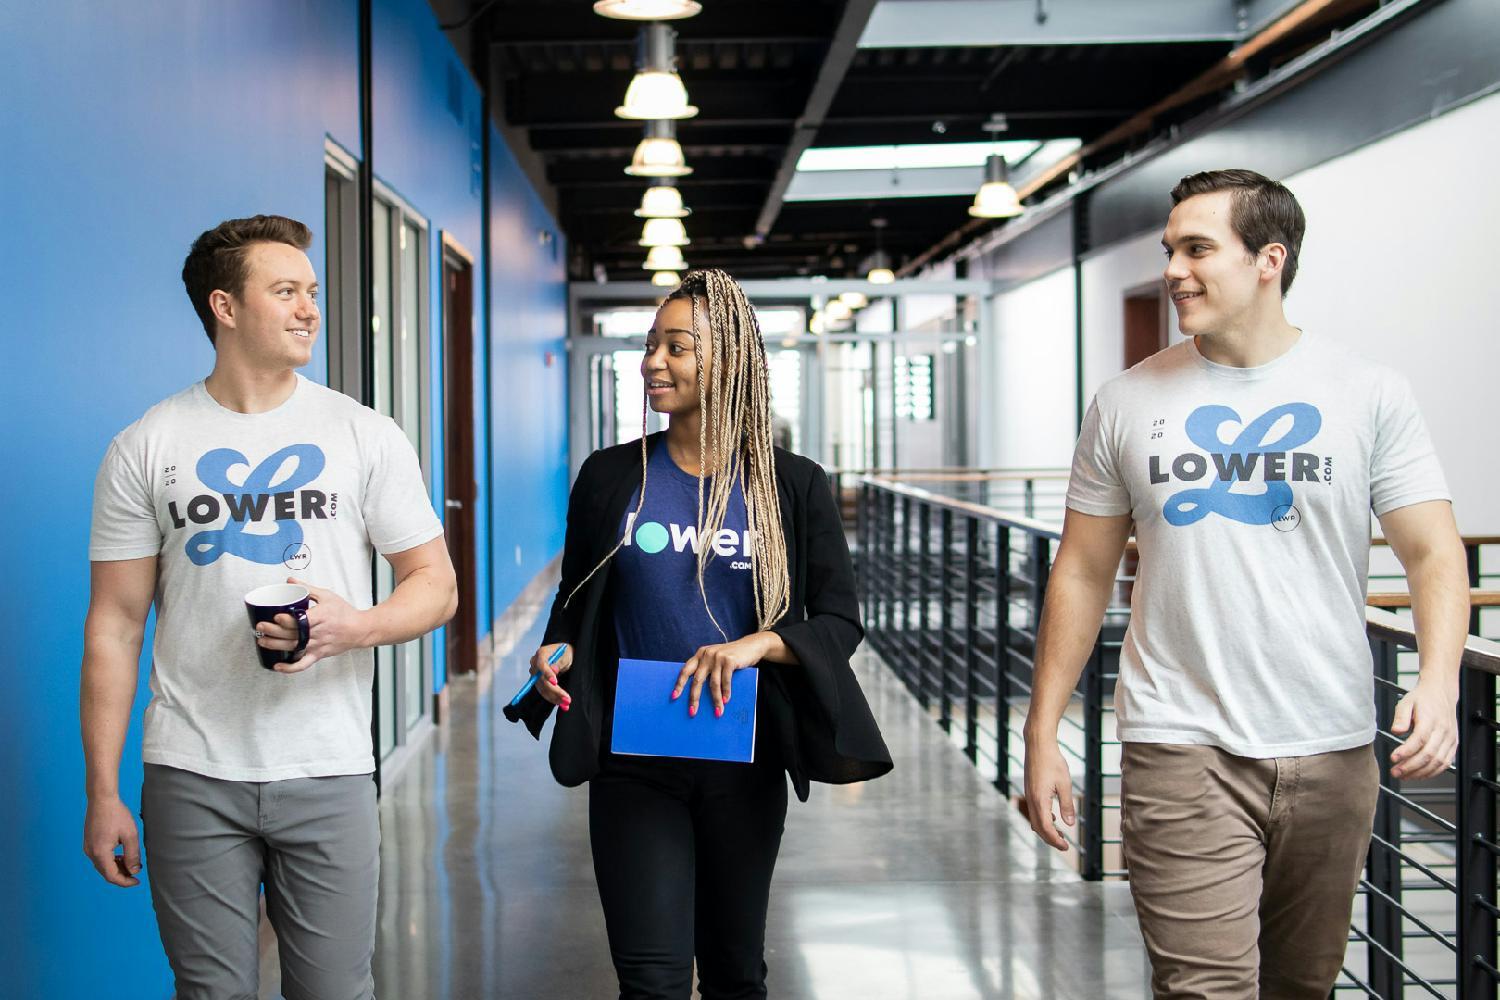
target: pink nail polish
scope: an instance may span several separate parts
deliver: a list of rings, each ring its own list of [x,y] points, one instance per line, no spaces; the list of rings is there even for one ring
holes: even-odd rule
[[[674,701],[678,699],[681,693],[680,691],[674,691],[671,696],[671,700]]]
[[[697,710],[697,705],[690,705],[689,712],[689,717],[695,717]]]
[[[560,705],[562,711],[566,712],[570,710],[571,702],[565,702]]]
[[[723,706],[715,706],[715,717],[723,717]]]

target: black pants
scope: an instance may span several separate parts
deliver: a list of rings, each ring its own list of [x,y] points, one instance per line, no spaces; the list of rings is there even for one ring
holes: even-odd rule
[[[594,866],[622,1000],[685,1000],[691,996],[693,958],[697,957],[700,995],[705,1000],[766,998],[764,939],[770,884],[784,826],[787,798],[784,770],[769,762],[746,764],[663,758],[634,758],[605,754],[602,771],[590,781],[590,829]]]

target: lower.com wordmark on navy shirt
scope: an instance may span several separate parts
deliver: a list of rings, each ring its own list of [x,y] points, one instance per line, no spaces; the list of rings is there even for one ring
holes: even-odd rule
[[[624,545],[632,545],[645,554],[654,555],[667,549],[669,544],[677,554],[689,550],[695,555],[701,553],[702,545],[698,525],[665,524],[654,521],[645,521],[636,526],[633,532],[628,532]],[[750,570],[754,538],[754,532],[722,528],[715,533],[712,544],[713,552],[722,557],[743,556],[728,564],[732,570]]]

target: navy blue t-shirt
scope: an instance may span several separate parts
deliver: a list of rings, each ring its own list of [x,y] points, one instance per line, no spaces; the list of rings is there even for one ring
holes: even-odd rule
[[[615,588],[614,617],[621,658],[685,662],[702,646],[736,640],[757,630],[751,564],[752,540],[747,537],[745,503],[741,484],[735,484],[721,529],[712,540],[713,554],[704,570],[704,589],[723,636],[708,615],[697,583],[698,515],[698,479],[676,466],[662,441],[649,458],[645,503],[629,536],[614,558]],[[641,495],[637,488],[626,511],[626,523]],[[704,479],[705,504],[711,479]]]

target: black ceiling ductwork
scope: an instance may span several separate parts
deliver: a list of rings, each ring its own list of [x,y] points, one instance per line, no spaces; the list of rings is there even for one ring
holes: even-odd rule
[[[928,38],[889,37],[890,18],[908,15],[904,3],[939,13],[943,0],[712,0],[695,16],[673,21],[676,68],[699,114],[676,123],[676,136],[694,173],[676,181],[692,214],[688,258],[693,266],[721,266],[749,279],[837,273],[832,261],[858,261],[875,249],[870,218],[885,218],[884,247],[898,266],[933,258],[940,244],[951,254],[956,232],[973,239],[1006,222],[968,218],[984,168],[976,161],[973,184],[963,193],[901,198],[898,177],[883,193],[821,201],[787,199],[799,156],[806,148],[986,142],[984,124],[996,113],[1006,116],[1006,141],[1077,139],[1085,145],[1082,162],[1049,174],[1044,185],[1016,186],[1033,200],[1066,186],[1071,170],[1094,170],[1216,105],[1246,80],[1260,77],[1380,7],[1377,0],[1247,0],[1220,23],[1152,25],[1141,15],[1159,0],[1135,6],[1133,20],[1116,0],[1049,2],[1039,23],[1029,6],[996,0],[997,16],[1026,7],[1023,44],[988,44],[998,26],[974,31],[975,44],[947,45],[954,28],[934,23]],[[611,280],[642,281],[638,209],[647,180],[624,176],[642,127],[614,116],[637,69],[639,24],[600,17],[576,0],[443,0],[445,20],[466,25],[471,57],[503,132],[556,205],[577,278],[588,279],[600,264]],[[1088,148],[1150,109],[1149,121],[1095,151]],[[1098,16],[1079,18],[1078,8],[1089,4]],[[1201,90],[1167,101],[1197,81]]]

